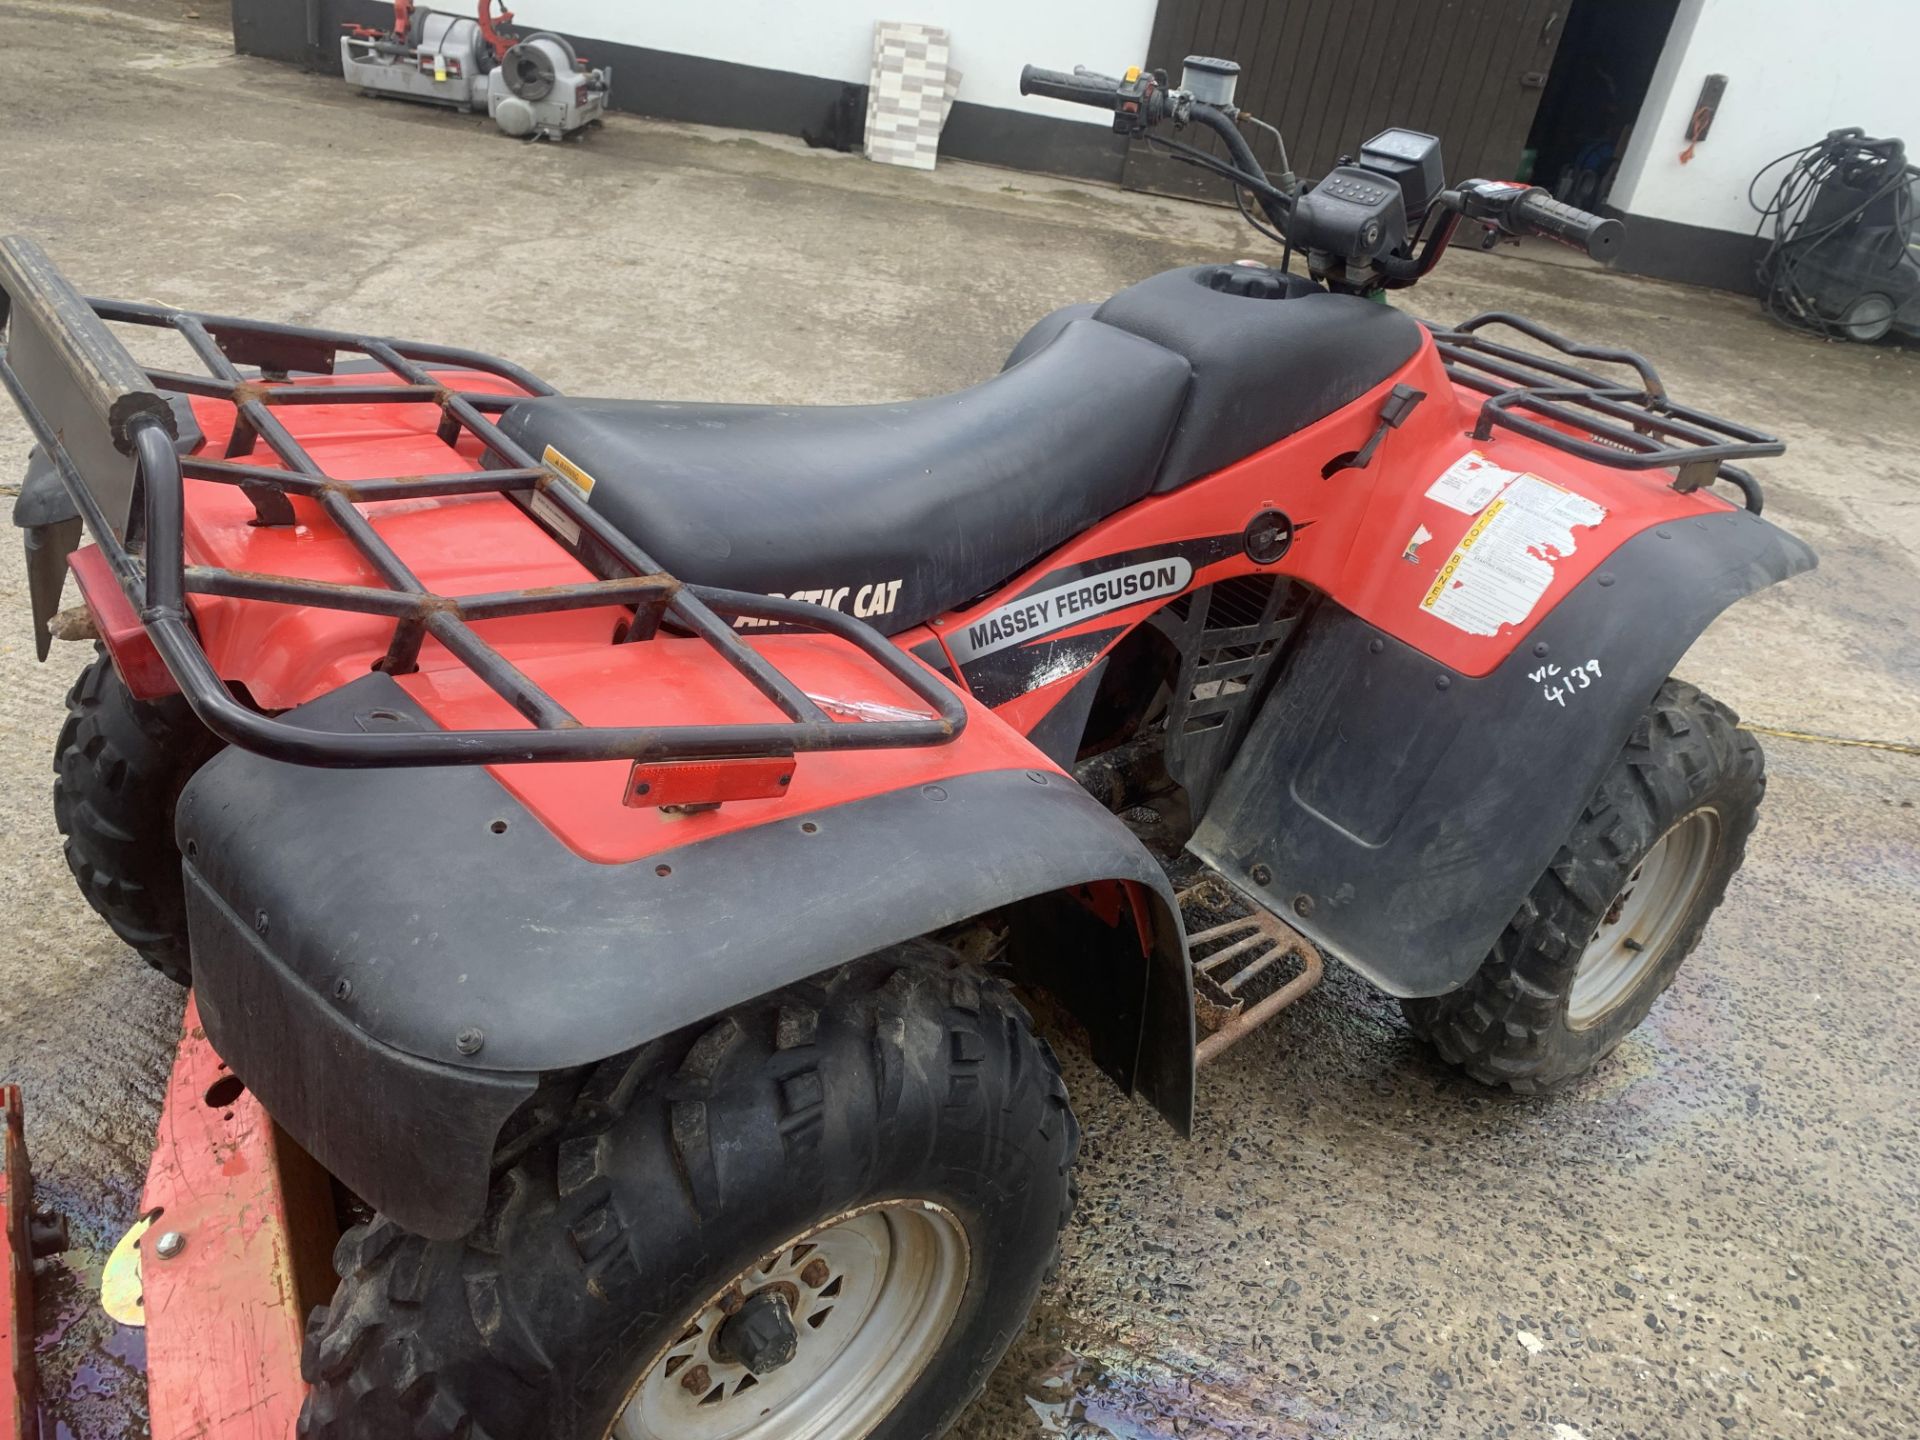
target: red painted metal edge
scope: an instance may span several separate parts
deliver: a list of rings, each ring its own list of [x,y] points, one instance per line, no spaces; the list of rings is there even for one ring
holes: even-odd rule
[[[31,1189],[24,1138],[22,1096],[17,1085],[0,1085],[0,1280],[6,1287],[0,1298],[0,1440],[35,1440],[37,1433],[33,1360],[32,1256],[30,1246]]]
[[[101,639],[133,698],[152,701],[178,692],[178,687],[98,545],[87,545],[72,552],[67,562]]]
[[[152,1440],[288,1440],[306,1390],[299,1373],[306,1253],[296,1247],[303,1221],[330,1210],[317,1166],[277,1134],[264,1109],[227,1069],[208,1042],[191,998],[160,1121],[143,1202],[146,1213],[160,1212],[141,1243]],[[161,1237],[177,1235],[182,1242],[170,1259],[161,1255]]]

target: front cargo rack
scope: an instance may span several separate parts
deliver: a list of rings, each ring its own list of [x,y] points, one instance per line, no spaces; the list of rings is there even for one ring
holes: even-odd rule
[[[1671,400],[1655,368],[1643,357],[1629,350],[1580,344],[1521,317],[1503,312],[1488,312],[1432,334],[1451,379],[1488,397],[1481,408],[1472,438],[1486,441],[1499,426],[1588,460],[1628,470],[1676,469],[1673,489],[1688,493],[1721,479],[1739,489],[1750,512],[1760,514],[1764,499],[1758,481],[1731,461],[1780,455],[1786,447],[1780,439]],[[1613,382],[1559,359],[1487,338],[1481,331],[1493,326],[1505,326],[1572,358],[1630,367],[1639,384]]]
[[[358,768],[629,759],[637,763],[783,757],[805,752],[942,745],[965,726],[965,706],[941,680],[856,617],[808,603],[680,582],[487,417],[527,397],[554,395],[556,389],[516,364],[464,349],[184,311],[154,304],[82,299],[31,240],[0,239],[0,323],[7,330],[0,377],[58,472],[172,678],[202,721],[225,741],[276,759],[308,765]],[[197,639],[185,597],[195,594],[348,611],[390,618],[395,628],[378,670],[412,672],[429,636],[531,723],[526,730],[323,732],[266,716],[234,699]],[[615,644],[652,640],[663,626],[703,641],[785,716],[784,722],[623,727],[586,726],[475,630],[474,622],[610,605],[632,606],[633,618]],[[537,491],[579,527],[597,579],[558,587],[448,597],[428,590],[357,506],[369,502],[489,494],[530,497]],[[347,537],[384,585],[362,586],[185,564],[184,479],[237,485],[252,499],[260,525],[293,524],[292,496],[308,499]],[[439,437],[450,449],[465,433],[504,463],[476,471],[356,480],[330,478],[273,412],[281,407],[427,403],[440,407]],[[930,709],[924,717],[837,721],[734,630],[741,617],[831,635],[855,647]],[[236,408],[235,433],[222,458],[181,453],[170,394],[224,399]],[[154,327],[181,336],[207,373],[195,374],[139,366],[103,321]],[[362,357],[391,379],[377,384],[290,384],[294,374],[333,375],[340,354]],[[473,372],[507,381],[522,394],[452,390],[427,368]],[[261,442],[285,468],[246,462]]]

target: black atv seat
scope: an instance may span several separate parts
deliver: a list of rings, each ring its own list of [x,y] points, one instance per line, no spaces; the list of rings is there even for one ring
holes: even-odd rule
[[[1268,271],[1216,266],[1172,271],[1121,292],[1099,307],[1069,307],[1036,325],[997,376],[962,392],[891,405],[799,408],[547,397],[512,406],[501,421],[506,433],[538,457],[550,449],[592,478],[591,503],[677,577],[692,582],[815,600],[866,618],[893,634],[973,599],[1116,510],[1234,462],[1328,414],[1392,373],[1416,351],[1420,328],[1399,313]]]

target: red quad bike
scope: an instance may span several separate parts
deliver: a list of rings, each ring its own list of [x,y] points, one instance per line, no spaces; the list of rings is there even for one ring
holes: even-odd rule
[[[1312,276],[1244,261],[1178,269],[1041,320],[997,375],[962,393],[894,405],[816,409],[567,398],[514,364],[451,348],[79,297],[29,241],[4,241],[5,381],[41,445],[20,498],[42,655],[68,568],[86,604],[56,622],[103,647],[70,695],[55,801],[80,886],[120,936],[195,994],[145,1203],[161,1238],[141,1241],[156,1433],[283,1433],[297,1404],[302,1436],[604,1440],[892,1440],[939,1435],[975,1394],[1027,1314],[1071,1210],[1078,1130],[1058,1068],[1010,985],[1049,992],[1112,1082],[1188,1128],[1196,1069],[1314,982],[1320,946],[1402,1001],[1411,1026],[1476,1079],[1533,1091],[1568,1081],[1613,1049],[1672,980],[1741,862],[1764,786],[1761,751],[1730,711],[1669,671],[1724,606],[1814,564],[1810,549],[1761,518],[1760,488],[1730,461],[1780,453],[1778,441],[1671,400],[1648,362],[1493,313],[1435,331],[1376,301],[1430,271],[1463,221],[1607,250],[1620,228],[1520,185],[1443,182],[1436,139],[1389,130],[1309,188],[1261,173],[1215,61],[1182,78],[1025,72],[1024,90],[1111,109],[1123,131],[1202,126],[1223,152],[1159,141],[1229,179]],[[109,325],[168,332],[192,370],[136,365]],[[301,1260],[315,1227],[336,1245],[337,1286]],[[296,1378],[288,1294],[315,1303]]]

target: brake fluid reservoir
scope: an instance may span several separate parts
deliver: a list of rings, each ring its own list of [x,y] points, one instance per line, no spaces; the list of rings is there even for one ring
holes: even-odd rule
[[[1187,56],[1183,62],[1181,87],[1191,93],[1195,101],[1224,109],[1232,108],[1240,66],[1232,60],[1201,56]]]

